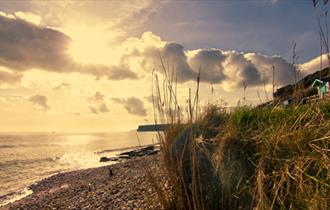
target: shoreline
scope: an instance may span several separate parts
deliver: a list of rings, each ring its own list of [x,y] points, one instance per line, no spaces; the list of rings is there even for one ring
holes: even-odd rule
[[[32,186],[37,185],[44,180],[48,179],[49,178],[60,174],[83,170],[97,168],[105,166],[108,166],[116,164],[121,163],[127,159],[120,159],[118,160],[109,160],[105,162],[101,161],[98,161],[98,165],[93,166],[89,167],[77,168],[68,169],[59,171],[55,173],[51,173],[32,182],[31,182],[23,188],[18,189],[15,191],[10,192],[1,196],[0,197],[0,209],[8,204],[13,202],[18,201],[28,196],[34,192],[31,189]],[[160,145],[158,144],[147,144],[145,145],[138,145],[121,148],[109,149],[101,150],[93,152],[93,153],[99,155],[101,159],[101,157],[108,157],[112,158],[119,157],[119,155],[123,152],[127,152],[141,148],[150,146],[154,146],[158,147]],[[101,155],[105,155],[106,156],[101,156]]]
[[[122,161],[108,161],[107,163],[103,163],[103,164],[90,167],[86,168],[75,169],[73,168],[69,169],[65,169],[54,173],[51,173],[39,179],[34,181],[27,185],[23,188],[19,189],[16,191],[11,192],[0,197],[0,209],[10,203],[12,203],[20,200],[32,194],[33,192],[31,189],[32,186],[37,185],[41,182],[47,179],[60,174],[65,173],[73,172],[83,170],[96,168],[113,165],[114,164],[120,163]],[[115,152],[118,151],[118,155],[121,150],[121,149],[118,150],[116,149],[111,152]],[[97,155],[97,152],[93,152],[96,153]],[[126,149],[122,150],[125,151],[125,150]]]
[[[9,204],[20,200],[32,194],[33,192],[30,188],[31,185],[26,187],[25,188],[20,190],[16,192],[9,193],[1,197],[0,199],[2,199],[4,200],[1,200],[0,207],[1,208]]]
[[[29,209],[62,208],[100,209],[109,208],[121,209],[136,208],[161,209],[162,207],[158,199],[157,194],[145,175],[146,171],[144,168],[148,168],[151,172],[157,183],[163,183],[163,187],[166,193],[170,194],[171,189],[165,175],[160,168],[159,155],[148,156],[127,160],[110,165],[61,173],[51,176],[34,184],[29,187],[33,192],[25,197],[12,203],[4,205],[0,209]],[[109,169],[114,173],[110,177]]]

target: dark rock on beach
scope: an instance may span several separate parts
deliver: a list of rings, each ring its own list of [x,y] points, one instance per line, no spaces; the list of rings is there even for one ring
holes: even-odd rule
[[[161,168],[159,160],[159,155],[153,155],[126,161],[112,165],[102,167],[76,171],[58,174],[44,180],[30,187],[34,193],[20,200],[2,207],[1,209],[137,209],[163,209],[157,194],[154,188],[150,183],[159,183],[166,195],[171,196],[171,188],[165,175]],[[150,177],[153,177],[154,182],[150,182]]]
[[[102,157],[100,158],[100,162],[117,161],[120,159],[129,159],[137,157],[141,157],[146,156],[158,154],[159,150],[159,148],[157,148],[153,145],[149,146],[148,146],[137,149],[132,150],[125,152],[119,154],[118,157],[113,157],[107,158],[109,157]]]
[[[116,161],[120,158],[116,157],[109,157],[111,158],[105,157],[101,157],[99,162],[105,162],[112,161]]]
[[[158,150],[156,150],[155,146],[151,145],[153,146],[142,147],[144,148],[137,149],[130,151],[122,153],[120,153],[119,157],[122,158],[126,158],[128,159],[134,157],[140,157],[150,155],[157,154],[158,152]]]

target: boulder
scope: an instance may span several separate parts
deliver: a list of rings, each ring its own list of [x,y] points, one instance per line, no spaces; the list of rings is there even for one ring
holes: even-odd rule
[[[105,157],[101,157],[99,161],[100,162],[116,161],[120,158],[117,157],[109,157],[111,158]]]
[[[120,158],[124,158],[128,159],[134,157],[140,157],[148,155],[157,154],[158,152],[159,151],[155,150],[155,146],[148,146],[138,149],[133,150],[126,152],[124,152],[120,154],[119,155]]]

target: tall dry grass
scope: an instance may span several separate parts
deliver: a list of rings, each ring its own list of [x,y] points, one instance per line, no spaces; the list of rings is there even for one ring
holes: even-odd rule
[[[329,209],[330,199],[330,155],[330,101],[322,101],[317,103],[287,107],[273,106],[263,107],[238,107],[235,111],[228,113],[222,108],[216,105],[210,105],[203,110],[198,105],[200,73],[196,81],[196,90],[193,94],[189,89],[189,97],[185,115],[183,107],[179,105],[177,95],[177,81],[174,69],[166,69],[163,65],[163,76],[162,80],[154,71],[153,92],[153,99],[155,115],[155,123],[167,123],[171,125],[167,131],[157,134],[161,145],[161,159],[170,182],[173,187],[173,196],[169,198],[160,191],[159,195],[164,203],[164,208],[179,209],[299,209]]]
[[[329,171],[330,163],[329,149],[330,143],[330,101],[324,101],[315,104],[285,108],[276,107],[263,109],[249,108],[242,108],[237,110],[231,115],[226,134],[219,137],[219,145],[214,158],[223,188],[229,198],[225,198],[223,209],[274,209],[328,209],[330,202],[329,198],[330,188],[330,175]]]

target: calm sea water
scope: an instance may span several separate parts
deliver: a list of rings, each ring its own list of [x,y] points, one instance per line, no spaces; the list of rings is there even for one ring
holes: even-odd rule
[[[110,150],[137,146],[142,145],[151,144],[156,138],[154,133],[139,133],[138,138],[135,131],[133,132],[108,133],[94,134],[69,134],[37,133],[18,133],[0,134],[0,206],[5,204],[10,200],[17,199],[29,193],[27,189],[28,186],[44,178],[60,172],[102,166],[110,163],[99,163],[100,156],[112,156],[120,152],[118,151],[99,153],[105,150]]]

